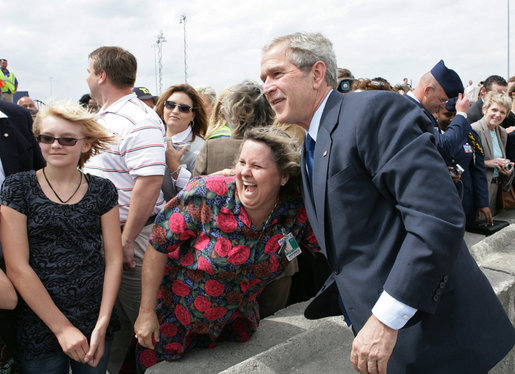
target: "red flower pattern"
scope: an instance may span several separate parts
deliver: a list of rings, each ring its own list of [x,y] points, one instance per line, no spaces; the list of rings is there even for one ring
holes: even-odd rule
[[[184,217],[179,213],[174,213],[170,216],[169,221],[169,227],[171,232],[178,234],[180,234],[185,231],[186,227],[186,222]]]
[[[275,252],[280,248],[279,241],[279,240],[283,238],[283,234],[276,234],[271,237],[267,242],[265,246],[265,253],[267,254],[271,254]]]
[[[184,306],[180,305],[176,305],[175,310],[175,314],[179,322],[185,326],[189,325],[191,321],[191,317],[188,311]]]
[[[211,307],[211,303],[208,299],[203,296],[197,296],[195,299],[194,304],[197,310],[201,312],[205,312],[206,311]]]
[[[165,337],[173,337],[177,334],[178,330],[177,326],[175,324],[169,323],[164,323],[160,326],[160,330],[161,334]]]
[[[189,295],[190,291],[189,287],[183,282],[178,280],[174,280],[172,283],[172,291],[177,295],[183,297]]]
[[[298,211],[297,217],[297,221],[302,224],[307,222],[307,214],[304,206],[302,206]]]
[[[224,195],[227,191],[227,186],[224,180],[224,177],[213,177],[206,181],[206,188],[211,191],[215,193],[219,196],[220,196]]]
[[[226,257],[229,253],[232,247],[232,245],[231,241],[225,238],[221,237],[222,238],[218,238],[214,248],[215,252],[221,257]]]
[[[205,233],[201,233],[194,245],[194,248],[198,250],[198,251],[202,251],[206,246],[209,243],[210,239]]]
[[[193,264],[194,262],[193,254],[191,252],[187,252],[184,256],[182,260],[180,261],[183,266],[189,266]]]
[[[227,233],[231,233],[235,231],[237,227],[237,222],[235,217],[233,213],[226,208],[222,207],[216,219],[216,222],[218,226],[223,232]]]
[[[213,308],[209,308],[204,314],[207,319],[211,321],[213,321],[217,320],[221,318],[227,313],[227,309],[223,307],[215,307]]]
[[[248,260],[250,254],[250,250],[247,246],[243,245],[240,245],[233,247],[230,251],[228,255],[228,260],[231,264],[236,265],[240,265],[244,263]]]
[[[219,296],[224,292],[225,286],[217,280],[212,279],[207,281],[206,280],[205,289],[207,294],[214,297],[218,297]]]
[[[182,352],[182,346],[180,343],[174,342],[172,343],[166,344],[164,348],[168,353],[173,354],[178,354]]]
[[[148,368],[156,364],[157,363],[157,359],[156,355],[154,351],[149,349],[144,349],[139,356],[139,362],[144,366]]]
[[[209,274],[210,275],[214,275],[214,272],[212,266],[208,260],[207,260],[203,257],[199,257],[198,264],[198,269],[203,271]]]

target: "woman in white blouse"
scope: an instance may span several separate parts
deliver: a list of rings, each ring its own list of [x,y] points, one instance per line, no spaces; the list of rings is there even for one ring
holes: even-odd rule
[[[161,96],[156,105],[156,111],[166,125],[166,159],[167,167],[164,178],[162,188],[166,202],[171,199],[187,184],[191,177],[197,155],[205,142],[203,138],[207,128],[208,123],[202,99],[194,88],[187,84],[180,84],[168,88]]]

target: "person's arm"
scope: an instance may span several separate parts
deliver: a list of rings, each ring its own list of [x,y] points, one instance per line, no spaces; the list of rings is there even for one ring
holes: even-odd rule
[[[10,309],[10,310],[14,309],[17,303],[17,295],[15,290],[11,282],[4,272],[0,268],[0,309]]]
[[[29,251],[27,229],[27,217],[13,209],[2,205],[2,223],[0,227],[2,245],[7,269],[7,274],[23,299],[32,310],[49,328],[57,338],[63,352],[75,361],[82,362],[89,348],[87,339],[64,315],[57,307],[37,275],[29,264]]]
[[[193,169],[192,177],[203,176],[207,175],[207,171],[208,159],[207,157],[208,153],[209,141],[206,141],[206,142],[201,149],[195,161],[194,171]]]
[[[160,192],[163,178],[161,175],[155,175],[151,176],[141,176],[137,177],[132,193],[128,217],[122,233],[123,265],[125,269],[130,269],[135,267],[134,254],[134,242],[137,236],[141,231],[152,212]]]
[[[140,307],[138,316],[134,326],[134,330],[139,344],[147,348],[154,349],[155,343],[159,341],[159,324],[155,310],[157,301],[157,297],[160,284],[163,278],[164,271],[167,261],[167,254],[157,251],[149,244],[147,247],[144,258],[142,272],[142,290]]]
[[[98,318],[90,339],[90,347],[85,357],[84,361],[89,363],[93,368],[97,366],[104,353],[105,341],[105,336],[111,317],[112,312],[118,292],[121,278],[123,260],[121,246],[121,237],[119,229],[119,212],[118,205],[106,213],[102,215],[101,219],[105,264],[105,270],[103,286],[102,299]]]

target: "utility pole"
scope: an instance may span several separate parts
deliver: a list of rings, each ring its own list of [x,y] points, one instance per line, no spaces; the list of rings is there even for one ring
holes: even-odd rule
[[[507,79],[511,78],[510,77],[510,0],[507,0]]]
[[[157,56],[157,44],[153,43],[155,44],[152,44],[154,55],[154,68],[155,86],[155,92],[157,96],[159,96],[158,79],[158,75]]]
[[[187,52],[186,33],[186,25],[187,19],[186,15],[182,14],[180,19],[180,23],[183,24],[183,31],[184,39],[183,43],[184,47],[184,75],[185,83],[187,83]]]
[[[159,97],[162,91],[162,44],[167,41],[164,37],[163,32],[161,31],[157,38],[156,42],[158,58],[158,73],[159,89],[157,94]]]

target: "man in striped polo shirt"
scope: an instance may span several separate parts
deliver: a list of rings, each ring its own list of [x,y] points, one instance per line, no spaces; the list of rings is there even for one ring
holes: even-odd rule
[[[120,222],[122,230],[123,266],[122,279],[116,305],[121,321],[121,329],[114,337],[108,369],[112,373],[118,373],[133,332],[133,326],[138,314],[141,294],[141,267],[145,250],[155,216],[165,204],[161,188],[165,168],[164,125],[156,113],[136,97],[132,90],[136,79],[137,63],[135,58],[130,52],[118,47],[101,47],[92,52],[89,57],[87,82],[92,96],[96,101],[103,103],[98,120],[115,139],[109,150],[91,158],[84,168],[87,172],[110,179],[117,188],[119,196]]]

